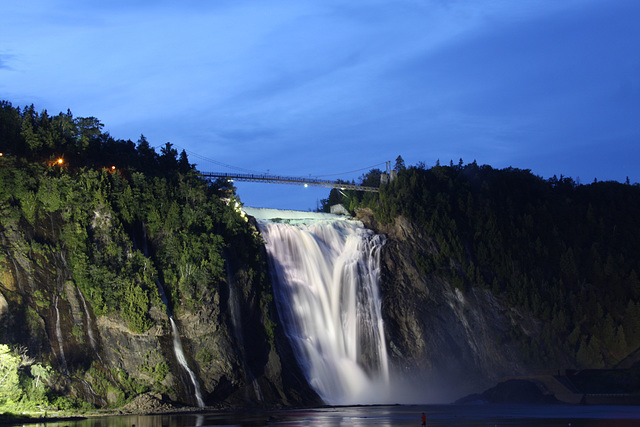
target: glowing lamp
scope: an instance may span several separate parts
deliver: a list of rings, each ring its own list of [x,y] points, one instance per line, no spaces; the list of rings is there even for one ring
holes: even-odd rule
[[[63,165],[63,160],[64,159],[60,158],[57,160],[57,163],[61,165],[62,163]]]

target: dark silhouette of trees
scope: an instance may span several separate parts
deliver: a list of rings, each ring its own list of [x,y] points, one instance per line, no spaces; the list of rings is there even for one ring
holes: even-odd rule
[[[612,366],[640,346],[640,284],[637,261],[640,257],[640,228],[636,225],[640,214],[640,185],[597,181],[589,185],[578,185],[572,178],[561,175],[546,180],[526,170],[511,168],[497,169],[474,162],[465,166],[461,159],[457,165],[442,166],[438,164],[430,169],[412,166],[400,171],[396,180],[380,188],[380,194],[358,199],[359,204],[349,208],[370,207],[380,223],[390,223],[400,214],[412,220],[437,250],[432,253],[417,253],[412,257],[425,276],[447,277],[453,285],[465,291],[475,287],[486,288],[512,305],[525,308],[546,323],[549,329],[536,357],[542,360],[563,352],[574,356],[577,366],[586,367]]]
[[[51,117],[47,111],[37,112],[33,104],[22,109],[14,108],[8,101],[0,101],[0,151],[5,155],[10,155],[45,164],[54,164],[58,159],[62,159],[61,167],[74,169],[85,167],[115,171],[128,174],[137,171],[156,176],[169,176],[180,173],[184,174],[195,172],[193,165],[189,164],[185,150],[178,157],[178,152],[169,141],[160,148],[159,155],[143,134],[135,144],[129,140],[114,139],[107,132],[103,132],[104,126],[96,117],[73,117],[71,110]]]

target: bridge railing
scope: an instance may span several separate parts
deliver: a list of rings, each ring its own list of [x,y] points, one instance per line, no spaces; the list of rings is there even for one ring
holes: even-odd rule
[[[244,174],[217,172],[201,172],[201,176],[208,178],[218,178],[250,182],[276,183],[285,184],[298,185],[345,189],[358,191],[377,192],[379,191],[378,187],[364,186],[314,178],[295,177],[275,175],[265,174]]]

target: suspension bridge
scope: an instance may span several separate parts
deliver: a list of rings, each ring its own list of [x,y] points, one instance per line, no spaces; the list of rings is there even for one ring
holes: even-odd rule
[[[297,177],[277,175],[266,173],[262,173],[226,164],[203,156],[185,149],[184,147],[174,146],[190,153],[189,155],[199,158],[208,163],[212,163],[223,168],[240,170],[244,173],[232,172],[200,172],[201,176],[210,179],[219,179],[226,180],[230,182],[236,181],[283,184],[318,187],[332,188],[336,188],[340,190],[351,190],[367,192],[379,192],[379,187],[351,184],[338,180],[334,181],[315,177]],[[386,164],[386,172],[381,175],[380,186],[394,179],[395,171],[391,171],[391,161],[386,161],[369,167],[333,175],[340,175],[368,170],[380,165]]]
[[[370,192],[379,192],[379,187],[350,184],[338,181],[325,180],[316,178],[293,177],[267,174],[249,174],[217,172],[201,172],[201,176],[212,179],[224,179],[230,181],[258,182],[263,183],[272,183],[307,186],[331,188],[336,188],[342,190],[350,190]]]

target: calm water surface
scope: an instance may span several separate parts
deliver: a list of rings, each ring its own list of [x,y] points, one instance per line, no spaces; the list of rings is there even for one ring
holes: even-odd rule
[[[68,427],[172,427],[199,426],[397,426],[419,426],[421,412],[427,413],[427,426],[530,426],[613,427],[640,426],[640,406],[536,406],[502,405],[425,405],[423,406],[374,406],[321,408],[298,410],[254,412],[247,411],[230,413],[204,412],[172,415],[122,416],[98,417],[77,421],[68,421],[32,424],[27,426]]]

